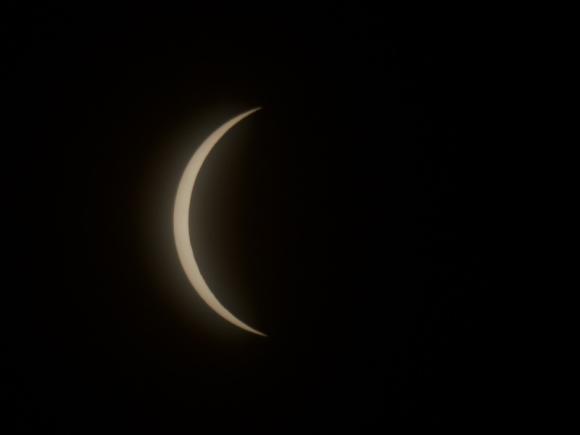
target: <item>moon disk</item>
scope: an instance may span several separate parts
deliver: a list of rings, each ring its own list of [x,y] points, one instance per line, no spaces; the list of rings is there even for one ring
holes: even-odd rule
[[[228,131],[243,119],[260,109],[259,107],[242,113],[226,122],[213,132],[199,147],[195,152],[186,167],[179,184],[175,200],[173,220],[175,241],[179,260],[191,284],[207,305],[223,318],[232,324],[246,331],[262,336],[267,335],[245,324],[224,307],[211,291],[201,273],[194,254],[189,231],[189,217],[191,198],[197,177],[204,162],[213,148]]]

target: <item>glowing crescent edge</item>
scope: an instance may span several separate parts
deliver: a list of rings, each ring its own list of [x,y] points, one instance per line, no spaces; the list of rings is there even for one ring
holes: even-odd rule
[[[233,118],[222,125],[209,136],[199,147],[195,152],[186,167],[179,183],[175,200],[173,220],[175,241],[179,260],[190,282],[201,298],[220,316],[232,324],[246,331],[265,337],[265,334],[247,325],[241,321],[225,308],[213,294],[202,275],[194,255],[189,232],[189,214],[192,194],[197,177],[204,162],[215,145],[229,130],[242,120],[262,108],[258,107],[247,111]]]

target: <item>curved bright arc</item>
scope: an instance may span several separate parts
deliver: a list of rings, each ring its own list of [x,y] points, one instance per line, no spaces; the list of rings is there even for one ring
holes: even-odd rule
[[[202,275],[196,260],[191,242],[189,228],[189,214],[192,195],[196,180],[202,165],[213,148],[222,137],[233,127],[242,120],[260,109],[259,107],[247,111],[229,120],[212,133],[195,152],[185,169],[179,184],[175,200],[173,221],[176,246],[179,259],[184,270],[190,282],[201,298],[220,316],[232,324],[246,331],[262,336],[267,335],[242,322],[221,304],[210,289]]]

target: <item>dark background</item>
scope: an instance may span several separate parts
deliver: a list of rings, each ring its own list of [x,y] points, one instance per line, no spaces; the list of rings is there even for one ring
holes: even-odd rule
[[[398,26],[398,14],[342,3],[316,9],[194,8],[172,12],[151,8],[117,10],[20,8],[4,15],[2,61],[4,120],[3,161],[6,252],[10,258],[5,305],[9,336],[7,363],[8,433],[124,433],[137,434],[226,433],[380,433],[389,429],[479,428],[495,411],[485,385],[487,368],[480,308],[486,297],[485,241],[488,210],[478,68],[467,60],[473,48],[461,32],[421,26]],[[207,159],[193,197],[192,236],[206,280],[224,305],[245,322],[269,334],[263,339],[230,326],[201,302],[180,268],[172,238],[172,206],[180,175],[196,147],[216,126],[256,105],[264,107],[230,132]]]

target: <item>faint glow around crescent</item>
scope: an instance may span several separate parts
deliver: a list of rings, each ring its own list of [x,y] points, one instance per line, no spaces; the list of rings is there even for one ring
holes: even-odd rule
[[[192,248],[189,229],[189,214],[192,194],[197,177],[204,162],[215,145],[232,127],[261,108],[258,107],[243,113],[226,122],[210,135],[195,152],[185,169],[179,184],[175,201],[173,221],[174,225],[174,235],[178,256],[182,266],[190,282],[201,298],[218,314],[227,321],[240,328],[258,335],[267,336],[242,322],[223,306],[211,291],[201,273]]]

